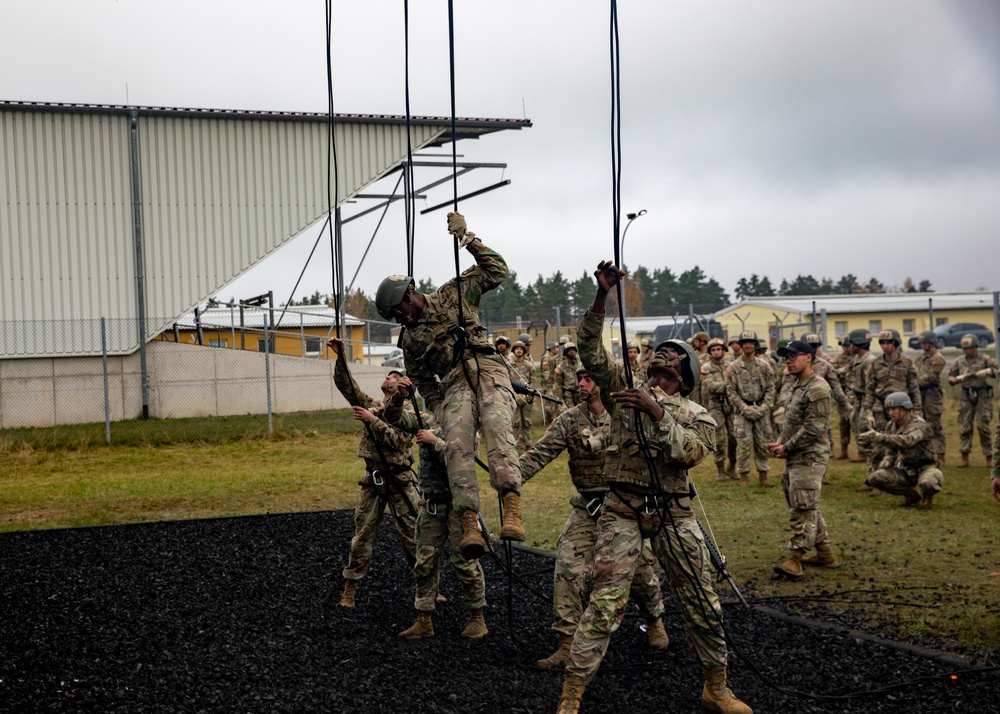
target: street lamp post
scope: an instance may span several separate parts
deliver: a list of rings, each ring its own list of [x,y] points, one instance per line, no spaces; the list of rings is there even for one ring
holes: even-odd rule
[[[634,220],[635,220],[639,217],[643,216],[648,212],[644,209],[637,212],[626,214],[628,221],[622,234],[620,252],[622,265],[624,265],[624,245],[628,230]]]

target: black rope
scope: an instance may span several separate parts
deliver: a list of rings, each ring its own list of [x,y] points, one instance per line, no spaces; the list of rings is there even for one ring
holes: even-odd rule
[[[415,190],[413,170],[413,156],[411,136],[410,81],[409,68],[409,0],[404,0],[404,70],[407,159],[403,169],[403,174],[405,178],[404,189],[406,196],[404,201],[405,209],[406,245],[407,261],[407,275],[414,276],[415,222]]]
[[[343,301],[343,275],[341,261],[338,257],[340,246],[339,226],[335,230],[333,218],[335,205],[339,193],[338,176],[339,171],[336,138],[332,60],[332,0],[325,0],[326,18],[326,54],[328,117],[327,186],[327,219],[324,228],[330,228],[331,264],[336,336],[341,337],[340,307]]]

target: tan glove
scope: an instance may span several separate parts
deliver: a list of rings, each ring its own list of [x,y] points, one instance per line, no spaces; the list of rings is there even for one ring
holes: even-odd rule
[[[875,430],[876,423],[874,415],[870,411],[865,414],[864,419],[864,424],[868,430]]]
[[[873,430],[869,430],[858,434],[857,439],[858,443],[864,447],[876,442],[876,438],[879,433]]]
[[[993,376],[993,370],[987,367],[976,372],[975,375],[976,377],[985,379]]]

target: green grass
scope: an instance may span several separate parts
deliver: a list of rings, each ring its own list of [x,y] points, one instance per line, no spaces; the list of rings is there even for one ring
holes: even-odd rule
[[[999,506],[988,497],[988,473],[977,445],[973,452],[973,468],[959,470],[954,402],[948,408],[949,449],[944,488],[932,511],[900,508],[897,496],[870,497],[853,491],[864,479],[864,465],[832,460],[829,471],[832,483],[823,490],[821,505],[837,552],[846,565],[836,570],[811,569],[800,582],[777,581],[771,569],[783,556],[787,537],[787,511],[780,489],[741,489],[733,482],[717,483],[713,464],[704,463],[692,472],[708,517],[698,514],[712,530],[743,593],[762,598],[828,597],[832,602],[822,605],[842,612],[869,630],[890,636],[918,637],[926,644],[980,658],[995,658],[1000,639],[1000,550],[994,546]],[[103,425],[53,430],[28,430],[0,435],[0,532],[207,517],[352,508],[362,467],[356,455],[360,426],[344,411],[312,415],[285,415],[275,420],[275,435],[268,437],[259,417],[143,422],[127,444],[104,445]],[[552,551],[567,514],[571,487],[565,454],[524,486],[522,503],[529,545]],[[484,515],[492,531],[498,530],[497,501],[484,473],[480,480]],[[773,472],[780,476],[781,461],[771,461]]]

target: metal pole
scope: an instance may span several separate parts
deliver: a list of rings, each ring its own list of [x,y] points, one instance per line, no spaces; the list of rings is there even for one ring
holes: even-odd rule
[[[816,334],[816,301],[814,300],[812,301],[811,324],[811,332]]]
[[[270,436],[273,432],[272,409],[271,387],[270,366],[270,359],[271,347],[270,336],[267,322],[265,319],[264,324],[265,367],[265,379],[267,395],[267,410],[268,432]]]
[[[933,299],[928,297],[929,322],[929,330],[933,330],[935,326],[934,321]]]
[[[994,322],[994,332],[997,333],[997,330],[1000,329],[1000,292],[994,290],[993,294]],[[996,359],[1000,362],[1000,335],[995,335],[995,351]]]
[[[304,314],[300,312],[300,334],[302,357],[306,357],[306,340],[304,330]]]
[[[555,306],[556,320],[556,341],[558,342],[562,335],[561,332],[562,328],[561,323],[561,315],[560,306]]]
[[[366,339],[366,363],[371,365],[371,323],[370,319],[365,321]]]
[[[132,109],[129,113],[130,119],[130,142],[133,202],[133,224],[135,244],[136,278],[136,295],[137,303],[141,383],[142,419],[149,419],[148,380],[146,346],[146,326],[144,296],[144,280],[142,238],[142,220],[138,150],[138,111]]]
[[[101,334],[103,373],[104,400],[106,435],[106,444],[111,445],[110,407],[109,396],[109,383],[106,326],[106,318],[102,317],[100,322],[101,326]]]
[[[234,350],[235,348],[235,323],[234,306],[230,302],[231,334],[231,345]]]
[[[823,308],[820,313],[820,341],[825,347],[827,343],[827,312],[825,308]]]

